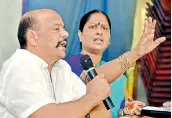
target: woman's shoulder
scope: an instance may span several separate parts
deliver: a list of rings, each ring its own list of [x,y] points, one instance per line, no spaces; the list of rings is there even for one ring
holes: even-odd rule
[[[78,54],[76,55],[70,56],[64,60],[70,65],[70,66],[72,70],[76,75],[80,76],[80,75],[83,70],[83,69],[80,64],[80,58],[82,55],[83,54]]]
[[[69,63],[74,62],[80,62],[80,57],[83,55],[81,54],[76,54],[78,55],[73,55],[66,58],[64,60]]]
[[[126,75],[122,74],[119,78],[127,79]]]

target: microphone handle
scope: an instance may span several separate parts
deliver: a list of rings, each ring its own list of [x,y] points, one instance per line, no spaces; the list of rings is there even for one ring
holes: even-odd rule
[[[103,101],[103,102],[107,110],[111,109],[115,106],[114,105],[110,97],[109,96],[104,100]]]
[[[104,100],[103,101],[103,102],[107,110],[108,110],[114,107],[114,105],[110,97],[108,97]],[[97,75],[97,74],[94,68],[90,69],[92,70],[88,69],[91,71],[87,71],[87,73],[91,80]]]

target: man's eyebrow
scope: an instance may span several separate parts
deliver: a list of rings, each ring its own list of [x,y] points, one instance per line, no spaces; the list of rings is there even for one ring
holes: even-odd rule
[[[65,28],[66,27],[62,24],[54,24],[51,26],[56,26]]]

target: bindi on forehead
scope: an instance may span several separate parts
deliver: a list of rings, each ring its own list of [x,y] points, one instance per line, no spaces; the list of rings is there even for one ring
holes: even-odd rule
[[[86,22],[89,24],[93,24],[102,25],[106,25],[107,27],[108,23],[105,19],[105,21],[103,20],[96,19],[94,20],[90,19]]]

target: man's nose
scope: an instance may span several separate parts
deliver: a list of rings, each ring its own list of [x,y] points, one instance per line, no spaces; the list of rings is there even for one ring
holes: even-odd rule
[[[62,35],[63,38],[67,39],[69,35],[69,34],[64,28]]]

